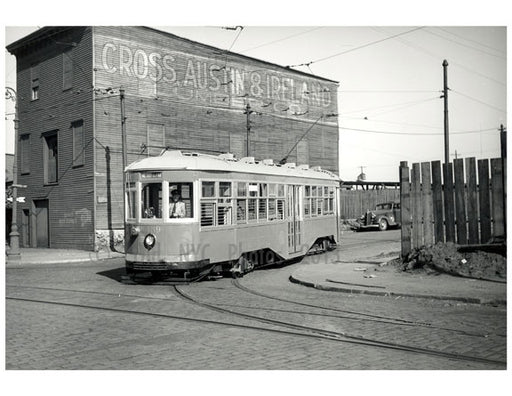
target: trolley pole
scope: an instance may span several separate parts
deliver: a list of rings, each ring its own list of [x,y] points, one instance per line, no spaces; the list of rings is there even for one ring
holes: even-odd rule
[[[19,123],[18,114],[17,92],[12,88],[6,86],[5,98],[13,100],[15,105],[14,134],[14,152],[13,175],[12,196],[13,200],[12,205],[12,213],[11,230],[9,234],[10,250],[8,253],[9,258],[13,260],[21,260],[21,254],[19,244],[19,235],[17,223],[17,200],[18,176],[17,178],[18,170],[18,121]]]
[[[444,60],[442,66],[443,64],[444,88],[443,86],[444,109],[444,144],[445,162],[447,165],[450,161],[449,152],[449,132],[448,109],[448,93],[447,78],[448,80],[447,69],[448,64],[447,60]]]

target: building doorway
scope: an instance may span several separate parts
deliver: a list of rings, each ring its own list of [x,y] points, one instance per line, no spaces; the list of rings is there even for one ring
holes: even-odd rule
[[[42,247],[44,248],[49,247],[49,204],[47,199],[42,200],[34,200],[35,216],[35,247]]]

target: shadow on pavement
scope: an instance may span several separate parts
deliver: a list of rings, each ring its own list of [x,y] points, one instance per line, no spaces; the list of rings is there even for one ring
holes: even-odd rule
[[[120,283],[122,283],[124,279],[125,280],[127,276],[126,272],[125,267],[119,267],[121,268],[112,269],[110,270],[97,272],[97,275],[104,276],[108,278],[116,281]]]

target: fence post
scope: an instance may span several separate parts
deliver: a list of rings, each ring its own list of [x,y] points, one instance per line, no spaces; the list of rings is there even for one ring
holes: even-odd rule
[[[476,159],[473,157],[465,159],[467,190],[467,208],[468,218],[469,244],[479,244],[478,219],[477,212],[478,214],[477,195],[476,172]]]
[[[467,245],[467,230],[465,206],[465,191],[464,170],[463,159],[455,159],[454,162],[455,191],[456,224],[457,226],[457,243],[461,245]]]
[[[423,224],[424,246],[431,246],[433,243],[432,204],[432,190],[431,185],[430,162],[422,162],[421,165],[421,172],[422,186],[421,190],[422,210]]]
[[[501,158],[493,158],[491,161],[491,176],[492,200],[493,232],[493,237],[504,238],[505,234],[504,217],[503,183],[502,163]]]
[[[455,221],[454,208],[453,177],[453,170],[452,163],[443,163],[444,185],[444,195],[445,217],[445,228],[446,242],[455,242]]]
[[[491,229],[491,209],[489,177],[489,159],[478,160],[478,183],[479,205],[480,229],[480,242],[484,244],[488,243],[492,236]]]
[[[402,161],[399,168],[400,186],[401,228],[401,257],[403,261],[411,251],[411,207],[410,192],[409,173],[409,169],[407,161]]]
[[[421,205],[421,189],[420,168],[419,163],[413,163],[411,176],[411,180],[412,222],[412,246],[415,248],[419,248],[423,245],[422,230],[422,214],[423,216]]]
[[[432,181],[433,199],[433,203],[434,225],[435,243],[440,242],[444,242],[444,228],[443,209],[442,188],[441,165],[441,161],[432,161]]]

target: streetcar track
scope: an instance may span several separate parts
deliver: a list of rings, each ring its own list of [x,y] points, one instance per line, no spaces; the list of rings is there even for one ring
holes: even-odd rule
[[[486,334],[469,332],[462,330],[433,326],[429,323],[409,321],[408,320],[368,314],[364,313],[314,305],[275,297],[258,292],[241,285],[238,280],[232,280],[232,284],[239,289],[248,293],[269,299],[306,307],[355,315],[368,317],[365,319],[355,317],[335,315],[329,315],[312,312],[273,309],[266,307],[237,307],[244,309],[271,310],[279,312],[295,314],[301,314],[339,319],[345,319],[359,321],[369,321],[373,322],[400,326],[425,327],[434,330],[441,330],[453,332],[468,336],[477,337],[484,337]],[[156,297],[122,293],[81,290],[21,285],[6,285],[6,287],[32,289],[39,290],[67,292],[118,297],[122,297],[162,301],[173,301],[172,299],[164,297]],[[503,338],[505,335],[498,334],[494,334]],[[219,304],[223,306],[228,304]]]
[[[490,334],[475,333],[462,330],[435,326],[428,322],[424,322],[412,321],[404,319],[370,314],[354,311],[338,309],[338,308],[327,307],[290,300],[277,297],[266,294],[250,289],[245,286],[241,285],[237,279],[232,280],[232,284],[239,289],[248,293],[269,299],[307,307],[355,315],[363,316],[372,319],[365,319],[370,320],[380,323],[393,324],[406,326],[425,327],[434,330],[441,330],[453,332],[468,336],[483,337]],[[506,337],[506,335],[495,333],[494,335],[501,337]],[[339,317],[343,319],[348,317]],[[357,320],[359,318],[352,318]]]
[[[488,359],[448,353],[443,352],[404,346],[396,346],[389,343],[383,343],[370,340],[351,338],[341,334],[320,329],[314,332],[307,328],[301,329],[295,326],[296,331],[284,330],[241,324],[181,316],[141,311],[128,310],[119,308],[104,307],[92,305],[69,303],[58,301],[54,301],[14,297],[5,296],[7,300],[63,306],[76,308],[80,308],[143,316],[148,316],[165,319],[172,319],[207,324],[218,325],[243,329],[274,333],[282,335],[311,338],[345,343],[358,346],[378,347],[397,351],[417,353],[429,355],[440,358],[444,358],[468,361],[485,364],[506,365],[506,362]],[[293,329],[294,328],[291,324],[287,324],[288,328]],[[275,325],[275,323],[268,323]]]
[[[506,365],[507,362],[454,353],[446,352],[425,348],[410,346],[389,342],[370,339],[359,336],[353,336],[343,332],[338,332],[295,324],[261,317],[242,313],[223,308],[212,304],[201,302],[188,295],[179,289],[178,286],[173,286],[178,295],[182,296],[185,300],[197,305],[204,307],[217,312],[229,314],[269,324],[310,332],[322,338],[331,339],[342,342],[349,342],[364,345],[422,354],[432,355],[438,357],[491,364]]]
[[[369,339],[344,333],[293,324],[241,313],[198,301],[187,295],[174,286],[176,295],[189,302],[220,313],[228,314],[280,327],[284,327],[288,330],[277,329],[212,320],[142,311],[108,307],[79,303],[74,303],[28,298],[6,296],[6,300],[20,301],[71,307],[92,309],[104,311],[180,320],[190,321],[207,324],[211,324],[235,327],[245,329],[321,339],[358,345],[383,348],[407,352],[431,355],[436,357],[461,360],[488,364],[507,365],[502,361],[489,359],[416,347]],[[127,295],[115,293],[90,292],[91,294],[108,295],[115,295],[127,297],[147,298],[143,296]],[[81,291],[52,289],[53,290],[83,293]],[[148,299],[169,300],[165,299],[148,297]],[[45,290],[51,288],[41,288]]]

